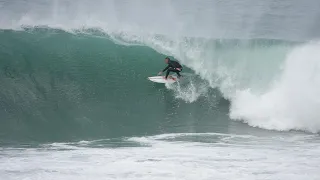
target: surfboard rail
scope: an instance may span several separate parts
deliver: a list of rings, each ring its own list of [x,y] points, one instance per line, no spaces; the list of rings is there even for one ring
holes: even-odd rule
[[[167,80],[166,81],[165,76],[151,76],[153,77],[148,77],[149,80],[156,83],[173,83],[177,81],[179,79],[176,77],[172,76],[168,76]]]

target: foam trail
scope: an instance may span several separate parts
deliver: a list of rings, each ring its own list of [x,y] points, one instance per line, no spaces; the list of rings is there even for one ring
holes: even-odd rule
[[[208,92],[210,87],[207,82],[200,79],[193,75],[184,74],[182,78],[177,83],[167,84],[166,83],[166,87],[174,92],[176,98],[182,99],[190,103],[195,102],[199,97],[204,96],[208,96]]]
[[[300,130],[304,130],[312,132],[320,132],[320,115],[319,111],[320,107],[320,63],[319,59],[320,55],[320,43],[311,43],[293,49],[291,53],[289,53],[286,59],[283,72],[280,79],[274,85],[271,89],[265,93],[261,94],[254,93],[249,90],[242,91],[238,91],[236,95],[232,100],[230,117],[234,119],[242,119],[250,125],[267,129],[286,130],[295,129]]]

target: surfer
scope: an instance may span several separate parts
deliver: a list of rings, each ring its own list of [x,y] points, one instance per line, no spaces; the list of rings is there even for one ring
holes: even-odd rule
[[[160,75],[165,71],[167,70],[165,78],[166,80],[170,72],[174,72],[177,73],[179,79],[181,77],[180,73],[182,70],[182,66],[177,62],[169,59],[171,58],[167,57],[165,59],[165,63],[168,64],[166,68],[158,73],[158,75]]]

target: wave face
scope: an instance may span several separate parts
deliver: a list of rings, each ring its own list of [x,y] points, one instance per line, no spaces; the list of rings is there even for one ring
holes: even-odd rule
[[[142,0],[133,2],[125,1],[108,1],[102,0],[93,2],[84,0],[75,2],[66,0],[46,1],[32,1],[0,1],[0,19],[1,55],[1,64],[3,72],[1,93],[3,117],[14,121],[7,120],[3,131],[18,124],[20,128],[30,132],[30,127],[43,127],[40,122],[31,120],[38,119],[47,126],[46,131],[53,125],[66,135],[70,132],[70,127],[77,127],[68,135],[73,136],[76,131],[83,133],[83,128],[93,124],[92,129],[86,132],[90,134],[104,134],[112,121],[102,120],[102,117],[114,119],[125,117],[140,119],[163,119],[173,113],[147,108],[157,106],[157,97],[154,92],[148,93],[146,87],[151,86],[144,79],[163,67],[161,59],[166,56],[173,56],[190,69],[186,78],[189,82],[168,87],[176,98],[185,100],[184,109],[202,107],[201,111],[191,113],[194,119],[199,119],[203,112],[208,112],[206,122],[218,120],[216,111],[226,115],[225,103],[219,104],[222,97],[230,102],[228,110],[229,118],[243,121],[254,127],[276,130],[300,130],[312,132],[318,132],[320,128],[320,115],[317,111],[320,97],[317,91],[320,87],[319,66],[318,22],[319,1],[254,1],[250,0],[222,2],[218,1],[203,2],[189,1],[167,1],[151,2]],[[115,123],[118,128],[111,128],[111,131],[119,132],[125,120]],[[162,131],[156,128],[150,128],[149,132]],[[144,108],[133,110],[128,110],[139,105]],[[174,97],[168,104],[172,105],[177,101]],[[106,114],[105,109],[112,110]],[[140,121],[145,126],[146,122]]]
[[[190,104],[175,98],[171,92],[166,89],[164,85],[156,85],[147,80],[148,76],[156,74],[159,70],[165,67],[163,60],[165,56],[158,53],[149,48],[140,46],[124,46],[114,44],[111,40],[84,35],[75,35],[58,30],[48,29],[30,29],[22,32],[12,31],[4,31],[0,33],[1,42],[0,61],[1,73],[1,86],[0,90],[1,104],[1,136],[6,140],[53,140],[84,139],[152,134],[156,134],[164,132],[189,132],[206,131],[195,128],[196,124],[201,126],[218,123],[222,130],[227,128],[227,122],[211,121],[211,117],[223,117],[227,111],[228,104],[221,96],[209,89],[202,93],[202,97],[196,93],[192,96],[188,96]],[[192,83],[199,87],[205,81],[196,81],[200,78],[191,74],[188,82]],[[190,84],[180,85],[181,92],[187,91]]]

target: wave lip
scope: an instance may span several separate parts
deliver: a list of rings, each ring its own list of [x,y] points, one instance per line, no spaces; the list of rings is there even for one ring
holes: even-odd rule
[[[222,95],[231,102],[230,113],[230,119],[240,120],[252,126],[266,129],[283,131],[292,130],[301,130],[311,132],[318,132],[320,128],[317,110],[319,106],[319,100],[318,96],[320,80],[317,70],[319,66],[317,59],[320,55],[318,52],[319,44],[313,43],[292,48],[294,44],[291,42],[272,40],[239,40],[235,39],[223,40],[187,37],[178,39],[172,39],[169,37],[149,34],[143,35],[136,35],[128,33],[122,34],[112,34],[94,29],[90,29],[84,32],[89,36],[100,36],[107,37],[113,40],[117,40],[117,44],[137,46],[145,45],[155,50],[160,53],[173,56],[180,61],[187,67],[193,70],[198,76],[193,75],[184,76],[189,82],[175,86],[167,86],[168,89],[173,90],[175,97],[190,103],[194,103],[203,96],[208,101],[216,102],[218,97],[213,97]],[[27,27],[26,31],[32,31],[43,35],[41,29],[28,29]],[[221,93],[212,93],[211,89],[219,89]],[[44,30],[45,34],[51,32],[46,29]],[[74,86],[76,91],[79,86]],[[78,33],[84,33],[80,29]],[[73,62],[79,62],[79,58]],[[57,35],[61,32],[57,30]],[[156,64],[161,62],[152,62]]]

